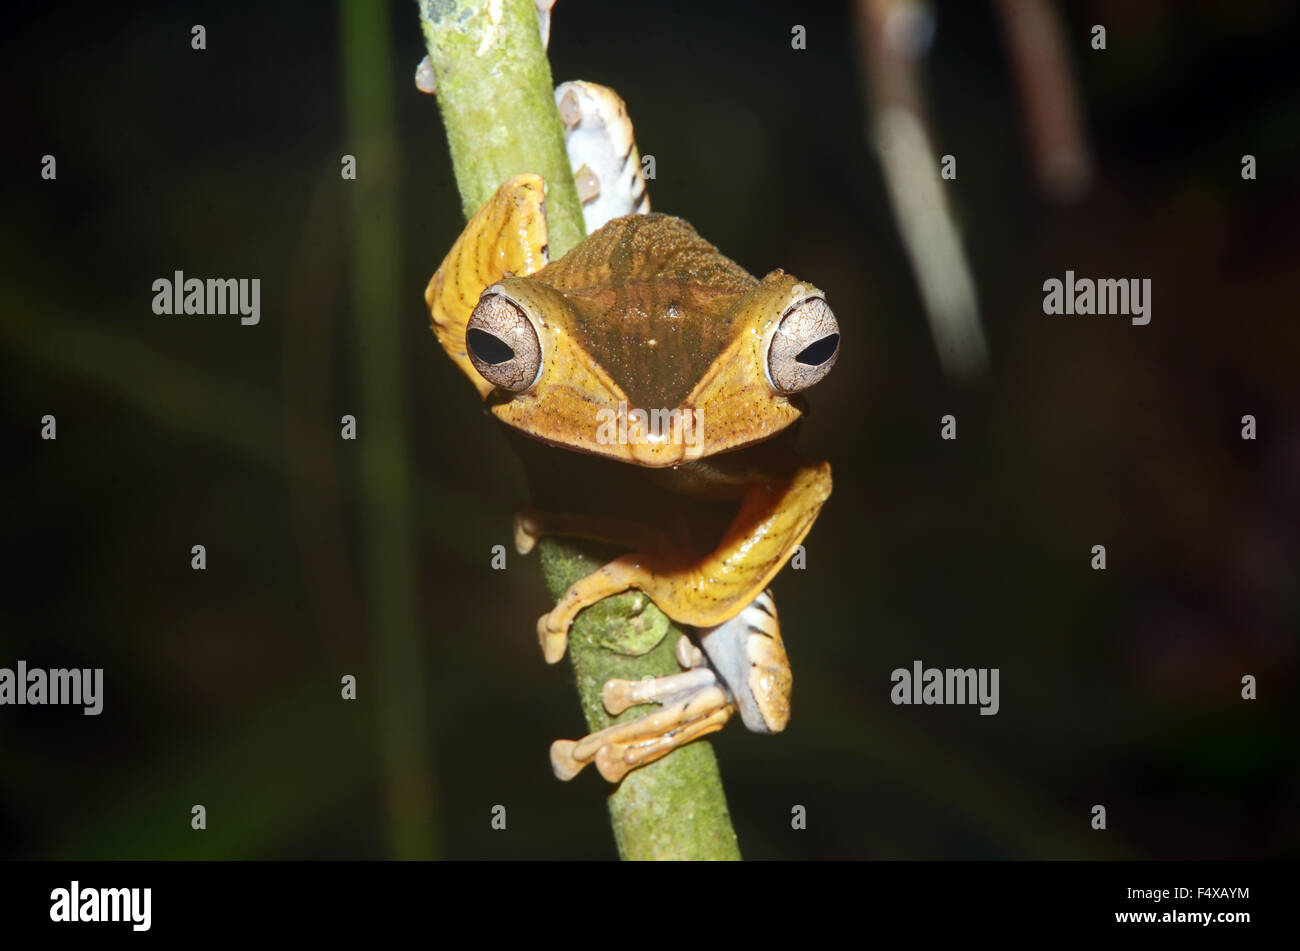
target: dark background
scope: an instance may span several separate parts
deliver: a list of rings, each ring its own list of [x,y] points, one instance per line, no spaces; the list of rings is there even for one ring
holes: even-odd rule
[[[1001,30],[984,3],[941,3],[925,88],[937,150],[958,155],[959,180],[947,184],[975,275],[991,352],[991,374],[974,387],[951,384],[940,370],[866,129],[850,9],[749,2],[616,4],[559,0],[550,49],[554,77],[612,84],[628,102],[642,152],[656,156],[653,208],[680,215],[754,274],[780,266],[824,288],[845,335],[837,369],[813,391],[801,449],[834,465],[835,493],[808,541],[808,567],[774,583],[796,681],[790,729],[765,738],[731,725],[715,742],[742,850],[748,858],[1244,858],[1300,855],[1296,678],[1300,544],[1300,325],[1296,320],[1300,145],[1295,6],[1286,2],[1078,2],[1065,8],[1073,60],[1098,167],[1091,192],[1073,206],[1047,202],[1036,188]],[[463,223],[437,108],[410,80],[423,49],[414,3],[388,5],[390,56],[370,68],[393,84],[391,162],[367,168],[397,195],[395,314],[357,294],[361,240],[338,157],[361,150],[346,120],[340,15],[330,3],[55,6],[8,11],[0,64],[4,153],[0,356],[5,513],[0,665],[105,667],[105,712],[95,719],[65,707],[0,707],[0,856],[46,858],[613,857],[601,782],[591,771],[566,786],[550,776],[547,745],[583,728],[567,665],[544,665],[532,629],[547,603],[535,557],[490,571],[490,546],[510,543],[511,505],[525,484],[518,463],[429,332],[423,287]],[[401,360],[384,377],[400,398],[406,541],[374,553],[356,443],[338,440],[338,417],[357,413],[362,440],[383,426],[365,413],[359,356],[378,325],[398,328]],[[1044,318],[1041,283],[1065,272],[1153,280],[1153,320]],[[1001,668],[1001,711],[891,705],[889,672],[912,663]],[[262,319],[155,317],[150,282],[179,269],[198,277],[260,277]],[[412,597],[396,605],[372,579],[387,566],[414,579]],[[1090,24],[1106,24],[1109,50],[1088,49]],[[360,700],[339,700],[342,674],[358,676]],[[957,442],[938,439],[943,413],[959,418]],[[208,831],[190,831],[191,804],[207,805]],[[808,50],[790,50],[791,23],[808,26]],[[1259,180],[1241,181],[1241,154],[1258,156]],[[1107,805],[1109,829],[1089,829],[1092,804]],[[39,178],[42,154],[57,155],[58,181]],[[1092,545],[1107,545],[1108,570],[1089,570]],[[190,50],[191,24],[207,26],[207,51]],[[58,417],[58,441],[39,439],[43,414]],[[808,830],[790,830],[791,805],[808,807]],[[490,830],[492,805],[508,807],[508,831]],[[1239,699],[1245,673],[1259,678],[1259,700]],[[194,543],[207,545],[208,570],[189,569]],[[1259,419],[1256,442],[1239,438],[1244,413]]]

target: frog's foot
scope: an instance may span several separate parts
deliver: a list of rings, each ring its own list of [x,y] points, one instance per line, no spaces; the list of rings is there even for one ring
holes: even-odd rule
[[[645,177],[635,142],[633,129],[624,102],[614,90],[590,82],[572,81],[561,84],[555,91],[555,101],[565,129],[566,148],[578,191],[588,234],[593,233],[610,220],[628,214],[644,214],[650,210]]]
[[[709,667],[698,667],[680,674],[639,682],[612,680],[605,686],[605,702],[612,712],[635,703],[654,702],[661,704],[660,711],[623,723],[619,723],[577,741],[557,740],[551,747],[552,766],[556,777],[567,781],[593,760],[601,775],[609,782],[618,782],[631,770],[659,759],[681,746],[721,729],[736,710],[731,698]]]
[[[604,685],[602,700],[609,713],[616,715],[637,704],[656,703],[662,706],[661,711],[630,721],[614,725],[577,741],[559,740],[552,745],[551,754],[554,775],[563,780],[571,779],[587,764],[594,761],[600,774],[610,782],[617,782],[631,770],[663,757],[676,748],[722,728],[735,710],[731,696],[710,667],[703,652],[683,635],[676,647],[677,661],[687,670],[678,674],[635,681],[612,679]]]
[[[734,712],[734,707],[726,702],[720,690],[714,690],[720,696],[713,701],[712,712],[665,732],[654,732],[632,742],[606,744],[599,749],[596,756],[596,768],[603,778],[612,783],[617,783],[630,771],[662,758],[682,746],[722,729]]]

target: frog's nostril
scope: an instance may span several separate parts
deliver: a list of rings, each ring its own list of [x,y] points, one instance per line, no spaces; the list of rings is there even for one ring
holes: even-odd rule
[[[514,359],[515,351],[502,339],[488,332],[475,328],[470,328],[466,335],[466,344],[471,353],[481,361],[489,365],[498,365]]]
[[[811,344],[798,353],[796,359],[799,363],[811,366],[818,366],[827,361],[838,349],[839,333],[833,333]]]

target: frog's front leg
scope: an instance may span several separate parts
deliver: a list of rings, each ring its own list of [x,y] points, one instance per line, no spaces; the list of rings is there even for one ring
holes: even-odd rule
[[[587,606],[631,588],[642,590],[664,613],[677,622],[697,627],[713,627],[734,617],[768,585],[807,534],[831,491],[830,464],[803,462],[782,482],[761,481],[749,488],[739,511],[718,546],[703,558],[681,551],[636,551],[620,557],[573,584],[550,612],[538,620],[538,635],[547,663],[557,663],[566,652],[568,631],[576,615]]]

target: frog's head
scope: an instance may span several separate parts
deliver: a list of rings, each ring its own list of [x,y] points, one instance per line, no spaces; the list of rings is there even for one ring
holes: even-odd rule
[[[670,466],[766,440],[795,422],[805,411],[799,394],[826,376],[839,354],[839,327],[821,291],[778,270],[758,281],[702,240],[683,220],[661,215],[638,215],[615,219],[560,260],[527,277],[507,277],[484,290],[466,326],[465,349],[475,370],[495,388],[487,397],[491,412],[509,425],[550,444],[650,467]]]

